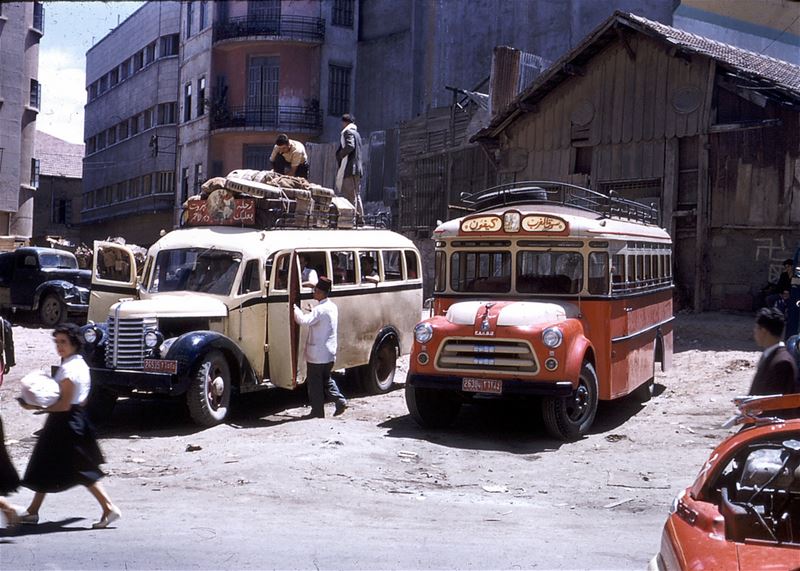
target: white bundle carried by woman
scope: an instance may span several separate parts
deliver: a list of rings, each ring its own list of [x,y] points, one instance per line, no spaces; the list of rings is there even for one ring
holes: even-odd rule
[[[21,391],[20,396],[27,404],[46,408],[54,404],[58,401],[60,394],[59,384],[51,377],[40,371],[34,371],[24,376],[20,381],[21,387]]]

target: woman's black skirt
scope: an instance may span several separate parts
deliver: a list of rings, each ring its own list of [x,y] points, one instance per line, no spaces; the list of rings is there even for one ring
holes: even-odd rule
[[[1,418],[0,421],[0,497],[16,491],[20,483],[17,471],[12,463],[4,445],[5,437]]]
[[[22,484],[33,491],[46,493],[63,491],[77,485],[90,486],[104,476],[99,466],[105,461],[97,442],[94,429],[83,407],[73,405],[69,411],[49,413],[48,417],[30,458]]]

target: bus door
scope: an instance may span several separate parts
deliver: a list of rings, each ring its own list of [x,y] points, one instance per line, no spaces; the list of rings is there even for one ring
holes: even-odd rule
[[[106,321],[111,306],[121,299],[138,297],[136,260],[132,250],[123,245],[109,242],[95,241],[93,251],[92,278],[89,307],[87,320],[97,322]]]
[[[293,317],[293,306],[300,304],[300,275],[297,254],[294,250],[284,250],[275,255],[269,286],[268,301],[267,328],[269,367],[269,378],[274,385],[289,389],[295,388],[305,377],[305,362],[302,358],[303,343],[301,346],[300,329]]]
[[[241,279],[232,294],[233,298],[229,313],[228,336],[235,341],[247,356],[259,382],[263,379],[269,379],[269,371],[264,370],[265,353],[267,314],[267,291],[261,283],[261,276],[260,261],[257,257],[246,261]]]

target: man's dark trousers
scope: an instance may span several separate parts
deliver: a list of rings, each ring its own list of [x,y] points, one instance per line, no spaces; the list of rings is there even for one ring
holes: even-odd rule
[[[324,418],[324,408],[325,396],[338,403],[345,403],[346,399],[341,393],[330,375],[333,367],[333,362],[321,364],[313,363],[307,363],[307,379],[309,398],[311,403],[312,415],[320,418]]]

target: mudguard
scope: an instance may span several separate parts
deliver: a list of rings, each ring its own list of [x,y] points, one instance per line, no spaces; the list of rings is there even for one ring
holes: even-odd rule
[[[587,358],[587,354],[594,354],[594,350],[591,344],[583,335],[577,337],[569,348],[565,367],[566,379],[572,380],[573,384],[573,389],[577,388],[577,385],[583,363]],[[594,364],[594,358],[590,357],[587,359]]]
[[[162,358],[169,360],[176,360],[178,364],[177,377],[182,378],[189,378],[193,373],[198,360],[207,352],[214,349],[221,351],[228,359],[231,370],[233,387],[241,386],[242,382],[249,383],[255,382],[255,374],[249,361],[239,347],[229,338],[218,332],[205,330],[186,333],[177,338],[168,351]]]
[[[374,353],[384,339],[391,336],[395,337],[396,341],[396,345],[399,353],[400,345],[400,336],[398,331],[392,326],[384,326],[378,333],[375,338],[375,341],[370,351],[370,361]]]
[[[76,285],[66,280],[52,280],[41,283],[37,286],[34,292],[32,304],[32,309],[37,310],[42,297],[49,291],[55,291],[65,303],[72,301],[72,298],[79,302],[80,300],[80,295]]]

